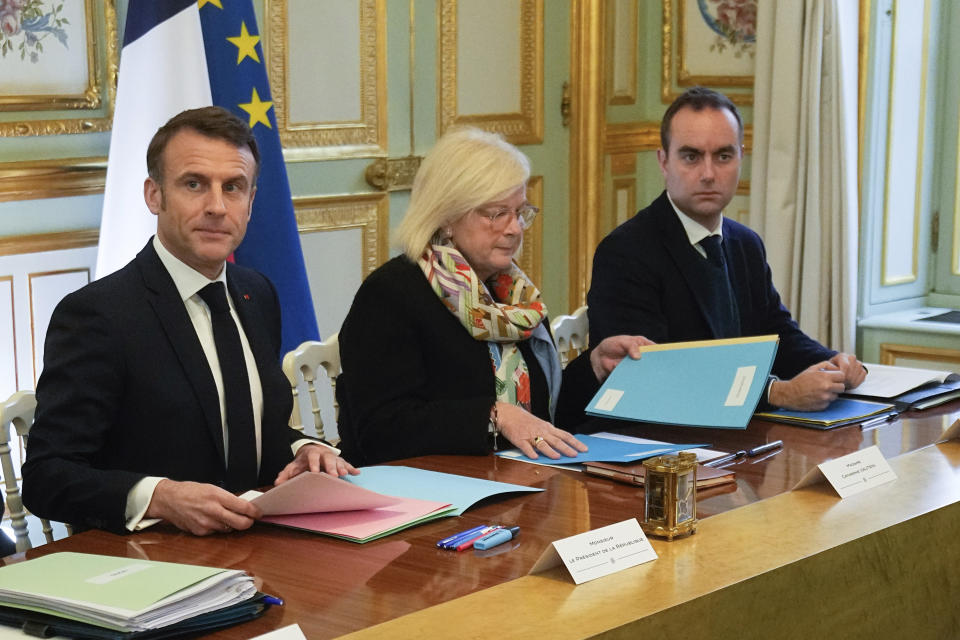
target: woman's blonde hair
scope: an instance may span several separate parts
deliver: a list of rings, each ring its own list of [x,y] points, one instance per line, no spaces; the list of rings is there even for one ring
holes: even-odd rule
[[[415,261],[441,230],[475,208],[503,197],[527,183],[530,173],[529,161],[526,155],[499,135],[471,127],[459,127],[449,131],[440,138],[424,159],[415,177],[408,209],[396,232],[396,245],[403,250],[410,259]]]

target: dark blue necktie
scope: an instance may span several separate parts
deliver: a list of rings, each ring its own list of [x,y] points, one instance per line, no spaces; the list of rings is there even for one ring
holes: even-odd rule
[[[726,271],[724,255],[721,245],[722,239],[719,235],[710,235],[701,240],[699,243],[706,253],[708,260],[715,266]]]
[[[738,306],[736,301],[731,283],[722,245],[722,238],[718,235],[710,235],[703,239],[699,243],[706,253],[708,262],[719,270],[718,280],[722,283],[718,290],[713,292],[717,297],[717,306],[711,313],[716,324],[717,338],[734,337],[740,337],[740,322]]]
[[[235,492],[243,491],[256,487],[258,483],[256,452],[256,437],[248,374],[237,324],[231,315],[224,285],[220,281],[205,286],[199,293],[210,309],[213,333],[224,389],[226,411],[227,443],[226,489]]]

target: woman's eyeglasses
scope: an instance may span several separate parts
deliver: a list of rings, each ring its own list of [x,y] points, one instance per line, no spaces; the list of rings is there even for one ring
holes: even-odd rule
[[[510,216],[515,216],[522,229],[526,230],[531,226],[535,218],[539,212],[539,208],[529,204],[525,204],[515,209],[501,206],[500,207],[480,208],[474,209],[478,214],[490,221],[491,227],[495,230],[500,230],[504,229],[509,225],[513,218]]]

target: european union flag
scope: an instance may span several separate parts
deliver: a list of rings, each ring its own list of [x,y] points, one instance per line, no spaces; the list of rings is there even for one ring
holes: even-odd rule
[[[146,176],[145,157],[148,140],[165,121],[182,110],[214,104],[229,109],[248,122],[257,139],[263,162],[252,214],[245,239],[235,252],[236,262],[264,273],[276,286],[283,312],[283,352],[289,351],[303,341],[319,339],[274,112],[252,0],[130,0],[120,64],[114,127],[111,143],[96,277],[101,277],[125,265],[156,230],[156,220],[143,202],[142,183]]]

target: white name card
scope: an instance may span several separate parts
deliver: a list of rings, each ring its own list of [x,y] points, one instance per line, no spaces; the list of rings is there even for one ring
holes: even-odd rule
[[[540,573],[563,563],[576,584],[578,584],[647,562],[657,559],[657,555],[648,541],[636,519],[631,519],[556,541],[546,549],[530,571],[530,574]]]
[[[257,636],[252,640],[307,640],[298,624],[292,624],[285,627]]]
[[[797,489],[817,483],[825,478],[843,499],[862,492],[866,490],[895,480],[896,476],[876,445],[823,463],[806,474],[793,489]]]

